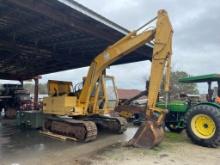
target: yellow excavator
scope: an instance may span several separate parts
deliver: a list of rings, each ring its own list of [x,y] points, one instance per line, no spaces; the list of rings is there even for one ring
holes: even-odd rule
[[[173,30],[167,12],[164,10],[160,10],[155,18],[151,20],[143,26],[135,31],[131,32],[99,54],[93,61],[90,66],[87,76],[83,80],[83,84],[78,84],[73,88],[72,82],[49,81],[48,85],[49,91],[49,97],[43,99],[43,111],[46,117],[44,125],[44,129],[54,133],[73,137],[81,141],[91,141],[97,138],[97,127],[102,129],[107,129],[113,132],[122,133],[126,130],[127,126],[126,119],[119,117],[114,117],[109,115],[109,111],[113,110],[117,105],[117,101],[114,99],[117,93],[115,90],[112,77],[106,76],[106,68],[116,61],[145,44],[150,43],[153,45],[153,50],[151,71],[148,95],[148,101],[146,109],[146,120],[142,126],[138,130],[134,136],[129,142],[130,145],[138,147],[146,147],[150,148],[160,143],[164,136],[163,124],[166,111],[155,107],[164,71],[165,69],[168,74],[171,62],[172,46],[172,40]],[[156,21],[156,28],[147,28],[147,26],[155,21]]]

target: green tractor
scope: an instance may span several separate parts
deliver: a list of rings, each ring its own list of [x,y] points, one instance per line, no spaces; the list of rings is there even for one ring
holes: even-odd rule
[[[203,146],[208,147],[216,147],[220,145],[220,86],[220,74],[211,74],[209,75],[196,76],[184,78],[179,80],[179,82],[184,83],[202,83],[206,82],[208,85],[208,93],[206,96],[205,101],[200,101],[197,96],[185,96],[186,100],[170,101],[167,105],[163,102],[158,102],[158,107],[166,108],[170,111],[166,117],[165,125],[170,131],[180,133],[184,129],[186,129],[186,133],[193,143]],[[212,88],[212,83],[217,81],[218,86],[216,92]]]

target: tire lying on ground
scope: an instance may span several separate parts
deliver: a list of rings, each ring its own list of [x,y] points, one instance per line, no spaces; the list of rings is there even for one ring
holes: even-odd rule
[[[192,141],[194,143],[201,146],[208,147],[217,147],[220,143],[220,109],[214,106],[204,104],[206,105],[197,105],[193,107],[187,112],[185,117],[186,125],[186,131],[188,136]]]

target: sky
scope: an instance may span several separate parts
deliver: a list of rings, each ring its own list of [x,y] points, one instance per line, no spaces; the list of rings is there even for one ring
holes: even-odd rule
[[[178,70],[185,71],[192,75],[197,75],[213,73],[219,73],[219,61],[217,60],[220,55],[219,51],[220,41],[220,36],[218,32],[220,28],[220,2],[217,0],[208,1],[200,0],[186,0],[182,1],[178,0],[113,0],[75,0],[78,2],[110,20],[130,30],[134,30],[145,23],[152,18],[155,17],[159,9],[164,9],[168,11],[174,30],[173,47],[172,70]],[[144,81],[148,78],[150,69],[150,63],[146,61],[137,63],[111,67],[107,72],[109,74],[114,75],[116,79],[116,83],[119,88],[130,88],[144,89],[145,86]],[[77,69],[77,70],[61,72],[53,74],[44,75],[41,82],[45,82],[49,79],[53,79],[77,82],[81,81],[81,77],[86,75],[88,68]],[[199,85],[200,92],[205,92],[206,85]]]

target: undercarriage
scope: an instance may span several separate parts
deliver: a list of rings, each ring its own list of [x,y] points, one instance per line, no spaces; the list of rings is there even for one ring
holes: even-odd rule
[[[93,116],[89,116],[82,118],[82,120],[89,121],[94,121],[92,122],[96,123],[98,129],[101,130],[109,131],[113,133],[121,134],[127,130],[127,122],[125,118],[121,117],[112,117],[96,115],[91,115]]]
[[[75,138],[77,141],[86,142],[92,141],[96,139],[97,137],[98,130],[104,130],[119,134],[123,133],[127,128],[127,122],[124,118],[120,117],[110,117],[95,115],[91,115],[93,116],[80,117],[76,119],[76,118],[65,117],[51,116],[46,117],[44,124],[44,131],[48,131],[56,134],[66,136],[71,138]]]

